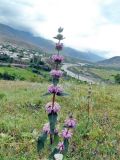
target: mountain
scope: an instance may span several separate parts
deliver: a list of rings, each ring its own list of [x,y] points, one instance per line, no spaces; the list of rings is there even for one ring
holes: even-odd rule
[[[116,57],[112,57],[112,58],[101,61],[100,60],[97,64],[99,65],[113,67],[120,67],[120,56],[114,56]]]
[[[54,43],[50,40],[46,39],[42,37],[38,37],[34,36],[29,32],[22,31],[18,30],[6,25],[2,24],[0,24],[0,42],[7,42],[12,43],[18,45],[22,47],[33,48],[39,48],[44,50],[48,52],[53,52],[54,50]],[[64,51],[63,54],[70,57],[77,58],[77,59],[89,61],[94,62],[99,61],[104,59],[104,58],[97,55],[93,53],[89,52],[82,52],[72,48],[68,47],[64,47]]]

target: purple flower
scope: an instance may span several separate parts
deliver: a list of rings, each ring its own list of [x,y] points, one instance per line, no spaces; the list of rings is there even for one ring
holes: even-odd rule
[[[55,55],[52,56],[52,60],[57,63],[61,63],[63,61],[64,57],[60,55],[55,54]]]
[[[58,145],[58,147],[57,148],[61,151],[65,150],[64,149],[64,143],[63,142],[59,142]]]
[[[66,128],[62,130],[62,137],[66,139],[68,139],[72,137],[72,132]]]
[[[53,70],[49,73],[55,78],[59,78],[62,77],[63,73],[61,70]]]
[[[61,107],[60,106],[58,103],[54,102],[54,106],[52,106],[52,102],[50,102],[46,104],[45,109],[48,114],[53,113],[51,112],[56,113],[58,113],[59,112]]]
[[[68,118],[70,119],[66,119],[65,122],[65,126],[69,128],[74,128],[76,125],[76,120],[72,118]]]
[[[43,128],[43,132],[49,134],[50,132],[50,127],[49,123],[45,123],[47,124],[44,124]]]
[[[56,43],[56,48],[58,51],[62,50],[63,46],[63,43]]]
[[[50,85],[48,88],[48,92],[51,93],[56,93],[54,94],[59,95],[63,92],[62,88],[58,86]]]

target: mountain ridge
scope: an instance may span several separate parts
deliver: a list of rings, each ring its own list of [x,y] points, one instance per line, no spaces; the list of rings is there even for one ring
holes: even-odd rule
[[[101,61],[100,61],[96,64],[100,65],[109,66],[120,67],[120,56],[114,56],[114,57]]]
[[[24,31],[22,31],[18,30],[6,25],[0,23],[0,41],[7,42],[5,41],[9,42],[16,43],[16,44],[26,46],[31,48],[32,47],[39,48],[44,50],[48,52],[53,52],[54,50],[54,45],[53,41],[46,39],[42,37],[37,37],[32,35],[32,33]],[[99,61],[104,59],[104,58],[97,55],[93,53],[87,52],[82,52],[72,48],[68,47],[64,47],[64,51],[63,54],[70,57],[77,58],[81,60],[85,60],[93,62]]]

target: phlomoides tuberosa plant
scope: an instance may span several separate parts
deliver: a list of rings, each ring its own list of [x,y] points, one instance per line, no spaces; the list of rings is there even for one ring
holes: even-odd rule
[[[75,128],[76,124],[76,120],[74,119],[72,114],[69,114],[68,118],[65,121],[63,129],[60,134],[57,129],[56,127],[57,123],[58,111],[59,113],[61,108],[60,106],[56,101],[56,96],[64,96],[68,94],[64,93],[62,88],[58,85],[60,77],[62,77],[63,73],[60,69],[61,64],[64,58],[60,53],[60,52],[63,48],[63,43],[60,42],[64,39],[64,38],[62,34],[63,30],[64,29],[60,27],[58,30],[58,34],[54,37],[57,41],[55,48],[57,52],[56,54],[52,55],[51,59],[54,67],[53,68],[50,73],[50,74],[52,77],[52,82],[53,84],[48,87],[48,92],[44,95],[52,95],[52,99],[51,102],[47,103],[45,107],[45,109],[48,115],[48,118],[49,122],[44,125],[43,128],[42,132],[39,136],[37,142],[37,146],[38,152],[42,152],[41,151],[44,147],[46,140],[48,140],[49,138],[50,144],[50,145],[56,147],[51,147],[52,149],[52,150],[49,156],[49,159],[54,159],[55,154],[61,153],[60,154],[64,155],[67,153],[69,144],[69,139],[72,137],[73,133],[73,128]],[[60,142],[58,141],[61,140]]]

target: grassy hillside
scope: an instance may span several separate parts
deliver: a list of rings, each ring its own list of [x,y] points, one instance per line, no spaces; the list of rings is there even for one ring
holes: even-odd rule
[[[104,66],[108,67],[106,66],[110,67],[114,67],[115,68],[120,67],[120,56],[114,56],[114,57],[101,61],[96,64]]]
[[[120,74],[120,71],[119,71],[112,69],[108,70],[110,69],[104,69],[94,68],[90,68],[90,72],[102,78],[103,80],[107,80],[114,81],[114,77],[116,74]]]
[[[116,69],[100,67],[87,67],[75,66],[71,66],[73,67],[69,67],[69,70],[77,74],[81,74],[86,76],[96,78],[97,80],[97,78],[104,81],[108,81],[109,80],[110,82],[114,82],[114,76],[118,74],[120,74],[120,71]]]
[[[23,82],[23,80],[27,81],[36,82],[42,82],[43,81],[43,77],[34,73],[32,73],[31,69],[28,68],[28,69],[19,68],[15,67],[0,67],[0,79],[4,79],[4,75],[6,74],[12,78],[13,76],[13,80],[22,80]]]
[[[87,94],[88,86],[84,84],[80,84],[74,81],[72,82],[64,82],[62,85],[66,92],[70,94],[68,97],[57,97],[57,100],[62,107],[61,111],[59,115],[59,121],[62,126],[66,116],[69,111],[73,111],[74,116],[77,120],[77,126],[72,139],[71,140],[71,146],[66,160],[104,160],[102,159],[111,160],[119,160],[120,158],[120,98],[120,86],[114,85],[101,85],[103,86],[95,85],[93,87],[92,100],[92,104],[93,108],[91,114],[92,114],[90,124],[86,130],[87,122]],[[44,85],[40,83],[34,83],[18,81],[0,81],[0,141],[1,146],[0,155],[0,160],[45,160],[47,157],[48,151],[46,147],[45,151],[38,157],[36,150],[36,138],[41,130],[45,122],[47,122],[47,116],[44,110],[44,105],[51,100],[51,96],[46,97],[42,97],[43,93],[45,93],[47,89],[48,83],[44,83]]]

